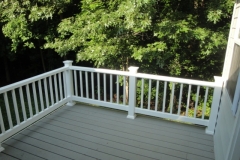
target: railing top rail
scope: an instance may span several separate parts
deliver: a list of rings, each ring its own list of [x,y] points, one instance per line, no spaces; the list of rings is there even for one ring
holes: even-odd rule
[[[14,89],[28,84],[39,80],[45,78],[49,76],[51,76],[60,72],[67,70],[70,67],[63,67],[56,69],[42,74],[26,79],[6,86],[0,88],[0,94]]]
[[[217,86],[215,82],[204,81],[198,80],[194,80],[182,78],[171,77],[167,76],[152,75],[148,74],[138,73],[134,75],[136,76],[136,77],[149,79],[158,80],[171,82],[180,83],[194,85],[204,86],[209,87],[213,87]]]
[[[219,85],[214,82],[202,81],[198,80],[194,80],[182,78],[171,77],[167,76],[154,75],[141,73],[133,73],[124,71],[114,70],[104,69],[98,68],[82,67],[74,66],[70,66],[70,69],[77,70],[92,72],[105,73],[118,75],[129,76],[134,76],[140,78],[156,80],[172,82],[179,83],[195,85],[210,87],[215,87]]]
[[[92,72],[105,73],[118,75],[129,76],[133,76],[133,74],[129,72],[125,71],[113,70],[107,69],[97,68],[83,67],[75,66],[71,66],[68,68],[75,70],[85,71]]]

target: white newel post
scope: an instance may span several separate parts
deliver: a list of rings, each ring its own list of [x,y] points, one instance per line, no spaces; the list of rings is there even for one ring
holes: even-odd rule
[[[212,135],[214,134],[215,126],[217,119],[218,112],[220,103],[222,88],[223,84],[223,78],[221,77],[214,76],[216,87],[215,85],[213,96],[211,108],[210,118],[209,119],[209,123],[207,127],[205,132],[208,134]]]
[[[73,94],[73,81],[72,76],[72,72],[69,68],[69,70],[65,71],[66,85],[67,98],[71,97]],[[72,62],[74,61],[66,60],[68,61],[63,61],[65,67],[67,67],[72,66]],[[68,106],[72,106],[75,105],[75,101],[74,103],[71,99],[67,104]]]
[[[129,107],[128,114],[127,118],[131,119],[135,119],[136,115],[135,113],[136,99],[136,88],[137,78],[134,76],[129,76]],[[128,68],[130,73],[134,74],[132,75],[136,74],[139,67],[132,67],[132,66]]]

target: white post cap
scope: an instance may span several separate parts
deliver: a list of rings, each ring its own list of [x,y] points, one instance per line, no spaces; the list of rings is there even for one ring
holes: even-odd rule
[[[64,61],[63,60],[64,66],[69,67],[67,66],[72,66],[72,62],[74,61],[68,60]]]
[[[218,86],[219,84],[219,87],[222,87],[224,80],[224,78],[218,76],[214,76],[215,82]]]
[[[139,68],[140,67],[131,66],[128,68],[129,72],[133,73],[137,73],[137,72]]]

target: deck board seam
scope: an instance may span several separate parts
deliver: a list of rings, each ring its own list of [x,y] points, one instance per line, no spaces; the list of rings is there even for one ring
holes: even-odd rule
[[[158,152],[146,149],[146,148],[143,148],[132,145],[127,144],[118,142],[116,141],[114,141],[100,137],[95,136],[91,135],[88,135],[89,136],[98,138],[105,139],[105,140],[121,144],[129,146],[138,148],[143,149],[145,149],[149,151],[155,152],[158,153],[165,154],[161,152]],[[85,133],[80,132],[72,130],[71,130],[72,132],[81,133],[86,135]],[[177,150],[175,151],[185,152],[183,153],[189,154],[189,152],[181,151],[182,150]],[[59,132],[56,133],[59,133],[67,136],[71,136],[70,135]],[[47,129],[43,127],[40,127],[45,129],[48,130],[50,130],[54,132],[57,132],[56,131],[49,129]],[[74,137],[80,139],[87,141],[89,140],[87,140],[83,139],[78,137]],[[159,147],[163,147],[161,146],[155,145],[153,146]],[[212,152],[202,150],[202,151],[212,153]],[[196,154],[191,153],[192,154],[197,156],[201,156]],[[96,144],[102,145],[103,144],[97,143]],[[153,144],[148,143],[149,145],[153,145]],[[88,141],[93,143],[96,143],[91,141],[90,141]],[[138,142],[142,143],[144,142],[139,141]],[[186,146],[185,147],[189,148],[191,147]],[[109,146],[104,145],[107,147]],[[180,158],[182,157],[177,157]],[[205,157],[208,158],[210,157]],[[37,126],[39,127],[41,126]],[[33,131],[32,129],[31,131]],[[35,132],[37,132],[36,130]],[[134,139],[133,141],[135,141]],[[165,148],[167,148],[166,146]],[[132,151],[131,153],[133,153]],[[168,155],[167,153],[166,155]]]
[[[71,121],[74,121],[79,123],[83,123],[93,126],[102,127],[102,126],[91,124],[86,122],[78,121],[68,118],[59,116],[58,117],[64,118],[62,119],[67,119]],[[186,141],[186,139],[183,139],[169,136],[163,135],[167,137],[183,140]],[[114,130],[112,131],[116,131],[119,132],[119,130],[114,129],[105,127],[103,128]],[[55,119],[51,119],[48,117],[46,117],[46,118],[54,121]],[[130,133],[126,132],[120,131],[121,132],[129,134]],[[210,146],[212,145],[203,144],[202,145]],[[188,140],[190,142],[196,143],[196,142]],[[57,121],[61,122],[63,121],[56,120]],[[62,123],[68,124],[70,123],[66,123],[64,122]],[[148,138],[150,137],[146,137],[144,138]],[[143,137],[145,136],[140,136],[142,137]],[[78,125],[73,125],[76,126]],[[140,130],[135,130],[138,131]],[[153,134],[155,133],[150,133]],[[137,135],[139,136],[141,135]]]
[[[47,143],[51,145],[59,147],[73,152],[84,155],[85,156],[90,157],[96,159],[96,157],[93,157],[89,155],[74,151],[75,150],[71,150],[67,148],[57,145],[53,143],[47,142],[42,140],[28,135],[28,137],[30,137],[39,141],[41,141],[45,143]],[[86,147],[82,145],[75,144],[68,141],[66,141],[53,137],[51,137],[65,142],[66,142],[79,146],[92,150],[103,153],[109,155],[114,156],[119,158],[129,160],[123,157],[121,157],[111,154],[96,150],[92,149],[93,148]],[[26,134],[20,133],[21,134],[27,136]]]
[[[205,136],[204,128],[193,125],[184,124],[155,117],[140,115],[134,120],[130,120],[126,118],[128,112],[120,110],[112,109],[96,106],[80,105],[70,106],[65,105],[60,109],[34,124],[30,127],[25,129],[7,141],[2,144],[7,149],[1,153],[3,159],[22,159],[26,160],[35,158],[40,160],[43,159],[93,159],[135,159],[148,160],[146,159],[176,160],[199,159],[210,160],[214,159],[213,143],[213,138],[207,135]]]
[[[124,152],[130,153],[132,154],[141,156],[152,159],[156,159],[151,157],[150,157],[135,153],[131,152],[130,152],[116,148],[107,146],[108,145],[104,145],[100,143],[98,143],[91,141],[78,137],[70,136],[72,137],[83,140],[84,141],[90,142],[93,143],[104,146],[108,148],[110,148],[123,151]],[[29,130],[33,132],[37,132],[37,133],[45,135],[50,137],[53,138],[69,143],[80,146],[84,147],[84,146],[73,143],[65,140],[61,139],[51,136],[47,135],[48,134],[43,134],[43,133],[28,129]],[[163,154],[163,153],[150,150],[147,151],[150,151]],[[69,136],[69,135],[58,132],[56,132],[67,136]],[[128,146],[135,147],[135,146],[128,145]],[[145,148],[139,148],[142,149],[147,149]],[[92,149],[92,150],[97,151],[97,150]],[[182,157],[178,157],[176,158],[180,158]],[[117,142],[115,143],[120,143],[118,142]],[[119,144],[124,144],[122,143],[121,143]],[[106,153],[104,152],[103,152],[101,153]],[[113,155],[111,156],[116,156],[114,155]],[[98,138],[100,138],[99,136]],[[87,148],[86,146],[85,148]],[[122,158],[121,156],[120,158]]]
[[[196,137],[190,135],[190,133],[185,130],[181,130],[183,131],[187,133],[188,134],[178,133],[184,136],[189,136],[191,137],[200,139],[204,140],[208,140],[210,139],[200,137],[200,138],[196,136]],[[101,117],[96,115],[96,116],[93,117],[97,117],[102,118],[104,119],[114,121],[119,123],[120,124],[125,124],[124,122],[115,120],[113,119],[109,119],[105,117]],[[152,130],[159,131],[163,131],[158,128],[155,128],[147,126],[144,127],[151,129]],[[87,115],[87,114],[79,112],[79,115],[83,115]],[[142,127],[143,127],[143,126],[136,124],[135,125],[135,126]],[[132,123],[127,123],[128,125],[132,125]],[[171,128],[172,129],[178,131],[178,129],[175,129]],[[75,113],[77,112],[71,111],[69,111]],[[165,128],[169,128],[171,127],[163,127]],[[78,116],[80,117],[82,116]],[[127,128],[126,126],[125,128]],[[166,130],[165,132],[167,132]],[[174,133],[176,133],[175,131]],[[197,134],[199,134],[198,132]]]
[[[193,131],[192,128],[193,127],[194,127],[195,130],[198,130],[198,131],[194,131],[195,133],[199,133],[199,129],[200,128],[205,128],[203,127],[199,127],[195,126],[191,126],[191,129],[190,126],[186,126],[190,124],[181,123],[173,121],[168,121],[168,120],[156,117],[147,116],[148,117],[151,117],[153,119],[160,119],[167,122],[168,123],[179,123],[175,125],[177,126],[177,128],[171,127],[164,125],[164,127],[176,129],[180,130],[178,129],[182,128],[178,126],[180,125],[183,126],[184,124],[184,127],[189,129],[189,131]],[[90,109],[94,108],[93,110],[96,108],[97,110],[105,110],[103,111],[99,111],[102,112],[100,113],[104,115],[113,116],[110,114],[106,114],[106,111],[111,112],[115,112],[115,111],[116,110],[116,112],[122,113],[127,113],[126,111],[122,111],[120,110],[107,108],[102,107],[101,109],[100,108],[100,107],[93,106],[89,106]],[[64,107],[63,110],[68,110],[68,111],[73,109],[75,107],[75,108],[77,107],[81,108],[80,109],[81,111],[85,111],[89,112],[90,111],[85,108],[87,108],[86,106],[82,107],[82,106],[80,107],[77,105],[75,106],[69,107]],[[98,113],[98,111],[93,111],[91,112],[94,113]],[[116,117],[120,118],[123,116],[118,116]],[[160,125],[152,124],[150,125],[154,125],[158,126]],[[144,116],[140,116],[142,117],[146,117],[146,116],[142,115]],[[146,124],[150,124],[145,122],[144,122]],[[76,112],[80,112],[78,111],[73,111]],[[137,118],[134,120],[138,120]],[[200,134],[202,134],[201,132]]]
[[[15,159],[22,160],[16,157],[6,153],[7,152],[2,152],[2,154],[4,154]]]
[[[21,150],[23,152],[30,154],[39,158],[47,160],[46,158],[42,157],[39,156],[26,151],[11,145],[5,143],[3,144],[9,147],[16,148],[14,149]],[[4,150],[4,152],[5,152],[5,151]]]
[[[40,149],[51,153],[54,154],[64,157],[68,159],[70,159],[75,160],[69,157],[67,157],[63,155],[53,152],[50,151],[43,148],[41,148],[37,146],[30,144],[18,139],[14,138],[11,139],[14,139],[16,141],[27,144],[28,145],[35,147]],[[59,148],[63,148],[64,147],[61,147]],[[18,134],[23,134],[21,133],[20,133]],[[41,141],[40,139],[39,141]],[[44,142],[43,140],[42,142]],[[26,136],[26,135],[25,134],[25,136]],[[50,144],[50,143],[49,142],[49,144]],[[64,149],[65,149],[66,148],[64,148]],[[36,156],[36,155],[35,154],[35,156]]]
[[[109,134],[104,132],[103,132],[90,129],[87,130],[92,130],[93,131],[102,133],[107,134]],[[157,147],[161,147],[173,150],[174,149],[166,147],[160,146]],[[160,141],[161,140],[151,138],[151,139]],[[117,135],[110,134],[109,135],[115,136]],[[59,122],[64,123],[66,122],[59,121]],[[73,124],[67,123],[65,123],[71,125]],[[183,151],[177,150],[175,151],[179,151],[181,152]],[[150,138],[148,137],[143,137],[145,138]],[[203,152],[207,152],[209,151],[205,151]],[[72,125],[75,126],[77,125]],[[121,136],[116,136],[119,137]],[[126,137],[121,137],[124,138]],[[131,140],[133,139],[128,139]],[[142,141],[137,141],[140,142]],[[205,157],[208,158],[210,157]],[[78,127],[80,127],[79,125]],[[84,126],[83,128],[85,128]],[[140,136],[142,137],[144,136]],[[151,143],[150,145],[152,145]],[[209,153],[211,153],[210,151]],[[197,156],[199,156],[198,154]],[[53,118],[53,120],[54,120],[54,119]],[[56,119],[56,121],[57,121],[57,120]],[[52,124],[51,123],[51,125],[52,125]],[[56,126],[56,125],[55,124],[55,126]],[[59,126],[58,125],[58,127],[59,127]],[[87,128],[86,127],[86,129],[87,129]],[[167,143],[168,143],[168,142],[167,141]],[[187,147],[187,146],[186,145],[186,147]],[[196,147],[196,149],[197,149],[197,148]],[[187,153],[187,152],[186,151],[186,153]],[[163,154],[164,154],[164,153],[163,152]]]

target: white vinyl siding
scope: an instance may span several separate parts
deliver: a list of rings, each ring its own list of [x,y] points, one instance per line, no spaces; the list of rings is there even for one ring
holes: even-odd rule
[[[236,119],[231,110],[233,102],[239,69],[240,55],[240,48],[238,44],[238,40],[239,26],[239,20],[240,2],[236,1],[234,8],[232,20],[230,30],[225,58],[223,73],[223,77],[227,80],[224,86],[218,115],[215,131],[214,138],[214,145],[215,159],[218,160],[228,160],[229,152],[229,148],[231,147],[232,143],[233,132],[234,132],[236,124]],[[238,114],[240,113],[239,111]]]

